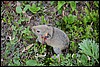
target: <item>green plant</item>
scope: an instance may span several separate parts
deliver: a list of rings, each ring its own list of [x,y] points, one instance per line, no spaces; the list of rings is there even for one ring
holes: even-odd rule
[[[43,15],[42,17],[41,15],[41,24],[46,24],[44,23],[48,24],[48,23]]]
[[[70,50],[74,52],[77,52],[75,51],[77,48],[77,46],[75,46],[75,42],[72,41],[70,44],[71,44],[70,47],[69,51]]]
[[[57,10],[59,10],[65,3],[65,1],[58,1]]]
[[[16,8],[16,12],[20,14],[21,12],[22,14],[22,11],[21,6],[17,6]]]
[[[24,17],[23,18],[23,13],[24,13],[30,8],[30,4],[29,6],[28,4],[24,6],[26,7],[22,10],[21,6],[17,6],[16,9],[16,13],[20,14],[20,19],[18,20],[18,24],[20,24],[25,21],[26,21],[26,22],[30,20],[28,19]]]
[[[94,1],[95,6],[98,7],[100,6],[98,5],[99,3],[99,1]]]
[[[76,10],[76,2],[74,1],[69,2],[70,5],[72,10],[71,12],[74,12],[72,11]]]
[[[28,27],[24,29],[21,33],[21,36],[22,34],[24,38],[28,39],[29,37],[29,39],[32,38],[34,38],[29,34],[33,33],[29,30],[29,25]]]
[[[62,55],[60,55],[60,61],[59,63],[57,58],[52,58],[50,62],[49,61],[49,66],[92,66],[96,64],[97,62],[99,65],[99,60],[98,62],[99,56],[99,47],[97,43],[95,43],[95,41],[88,39],[84,39],[81,43],[77,44],[79,45],[78,53],[72,53],[74,54],[67,53],[66,57]]]
[[[58,1],[57,8],[59,14],[63,14],[62,13],[63,8],[60,8],[67,2],[63,1]]]
[[[35,60],[27,60],[26,62],[26,66],[36,66],[37,65],[37,61]]]
[[[77,21],[77,16],[70,14],[67,16],[65,16],[61,19],[63,19],[65,23],[71,24],[75,22],[76,19]]]
[[[49,66],[73,66],[73,59],[71,55],[71,53],[70,55],[69,53],[65,56],[61,54],[60,57],[60,62],[58,62],[58,58],[54,58],[50,59],[53,61],[49,63]]]
[[[20,66],[21,64],[20,65],[20,60],[15,58],[12,58],[14,59],[10,61],[8,65],[9,66]],[[13,60],[14,63],[12,63]]]
[[[94,66],[99,64],[99,60],[98,62],[99,56],[99,45],[97,44],[99,41],[99,1],[82,1],[84,2],[78,1],[52,1],[48,2],[44,1],[33,1],[35,2],[27,1],[20,1],[20,6],[16,6],[16,2],[8,1],[2,1],[1,4],[1,27],[1,65],[4,66],[29,66],[27,65],[34,66]],[[49,57],[46,53],[46,56],[42,57],[46,51],[46,45],[44,45],[36,43],[35,38],[37,38],[33,35],[32,34],[32,30],[31,32],[29,27],[30,26],[26,27],[27,24],[23,24],[30,20],[28,19],[27,19],[24,13],[28,14],[27,13],[26,11],[31,11],[34,15],[31,16],[35,16],[36,20],[38,16],[40,18],[42,19],[38,19],[42,21],[40,24],[48,24],[48,20],[54,24],[55,24],[56,27],[64,31],[68,36],[70,40],[70,45],[69,52],[66,56],[60,55],[60,62],[58,62],[58,58],[52,58],[49,56],[53,55],[52,50],[49,52],[48,50]],[[49,16],[50,16],[53,18],[53,22],[51,21],[52,19],[50,18],[49,20]],[[54,14],[53,12],[48,12],[50,9],[50,11],[54,10]],[[86,39],[86,38],[90,38],[94,40],[92,40]],[[23,52],[24,48],[28,49]],[[7,41],[6,37],[10,37],[9,38]],[[34,44],[33,45],[31,48],[30,44]],[[64,16],[62,16],[62,15],[64,11]],[[31,4],[33,5],[31,7],[30,4]],[[50,8],[53,7],[54,7],[54,9]],[[48,17],[48,19],[44,18],[47,17]],[[10,5],[14,5],[13,7]],[[15,6],[16,7],[16,11],[15,8]],[[55,53],[54,56],[56,56]],[[37,57],[37,58],[35,57],[36,55]],[[85,39],[87,40],[82,40]],[[35,3],[33,4],[31,3]],[[20,54],[21,53],[23,54]]]
[[[30,7],[31,6],[27,4],[26,6],[25,4],[25,8],[22,10],[26,12]]]
[[[95,43],[95,41],[89,39],[85,39],[82,41],[83,42],[78,44],[80,49],[82,49],[78,51],[81,53],[82,53],[82,57],[79,59],[81,59],[81,63],[84,63],[81,65],[91,65],[92,62],[92,65],[95,65],[96,61],[99,65],[98,57],[99,59],[99,47],[97,43]],[[89,60],[89,64],[86,64],[88,60]],[[87,57],[88,55],[88,59]]]
[[[40,7],[36,7],[35,3],[34,5],[33,3],[32,6],[28,9],[33,13],[37,13],[40,9]]]
[[[50,4],[53,5],[54,3],[54,1],[51,1]]]

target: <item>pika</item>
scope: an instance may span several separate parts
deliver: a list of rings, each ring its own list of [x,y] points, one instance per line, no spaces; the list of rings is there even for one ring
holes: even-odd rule
[[[61,30],[55,27],[50,26],[46,25],[39,25],[37,26],[33,26],[32,28],[33,34],[34,32],[37,37],[38,37],[37,40],[38,41],[43,44],[45,43],[50,46],[53,47],[54,52],[57,54],[62,54],[62,50],[67,49],[69,46],[69,39],[67,35]]]

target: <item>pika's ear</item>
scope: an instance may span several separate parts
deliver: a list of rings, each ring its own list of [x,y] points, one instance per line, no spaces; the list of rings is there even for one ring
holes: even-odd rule
[[[34,31],[35,33],[36,28],[35,30],[35,26],[34,26],[31,28],[33,33]]]
[[[51,24],[47,24],[47,26],[54,26]]]
[[[54,32],[54,28],[50,26],[48,26],[48,32],[52,38]]]

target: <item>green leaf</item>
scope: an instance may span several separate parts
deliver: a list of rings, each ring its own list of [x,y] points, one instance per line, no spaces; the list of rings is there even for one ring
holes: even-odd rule
[[[99,58],[99,52],[98,54],[99,48],[98,50],[99,46],[94,42],[96,41],[93,41],[93,44],[91,44],[93,55],[97,58]],[[97,47],[98,47],[98,48],[97,49]]]
[[[69,14],[68,17],[68,23],[71,24],[76,20],[77,20],[77,17],[75,15]]]
[[[46,23],[45,17],[43,16],[41,16],[41,19],[42,23],[41,21],[42,25],[44,23]]]
[[[58,14],[62,14],[62,7],[59,11],[58,9]]]
[[[84,25],[86,25],[88,21],[85,15],[83,18]]]
[[[51,1],[50,4],[53,5],[54,3],[54,1]]]
[[[86,55],[82,54],[81,58],[81,62],[83,65],[87,65],[88,57],[87,59]]]
[[[89,2],[86,2],[86,4],[90,10],[90,6]]]
[[[70,1],[72,2],[69,2],[72,9],[73,12],[76,8],[76,2],[74,1]]]
[[[31,36],[26,36],[26,38],[34,38]]]
[[[17,14],[18,13],[22,13],[22,11],[21,6],[17,6],[16,9]]]
[[[83,40],[83,44],[82,42],[80,46],[82,47],[80,47],[83,51],[84,53],[90,56],[91,55],[92,55],[91,51],[91,47],[88,45],[90,45],[88,40]]]
[[[12,29],[15,30],[16,30],[16,26],[12,25]]]
[[[95,41],[88,39],[86,39],[81,42],[83,43],[79,43],[79,48],[81,49],[80,52],[92,57],[94,59],[99,63],[97,59],[99,58],[99,46],[98,46],[96,42],[95,44]]]
[[[3,17],[3,22],[7,22],[5,17],[4,19]]]
[[[33,13],[38,13],[36,12],[40,10],[40,7],[36,7],[35,3],[34,5],[33,3],[32,6],[28,9]]]
[[[65,16],[61,19],[63,19],[66,24],[68,20],[67,16]]]
[[[18,24],[21,24],[21,20],[18,20]]]
[[[26,60],[26,65],[31,66],[36,66],[37,64],[36,60],[28,60],[27,62]]]
[[[94,1],[94,4],[97,6],[95,7],[99,7],[99,1]]]
[[[22,33],[29,34],[30,33],[29,26],[26,28],[24,28],[26,29],[22,31]]]
[[[30,5],[25,5],[25,8],[23,10],[26,12],[30,7]]]
[[[20,63],[18,59],[15,63],[19,66],[20,66]]]
[[[65,3],[65,1],[58,1],[57,10],[59,10]]]
[[[15,59],[13,60],[14,64],[10,64],[10,65],[15,66],[20,66],[20,61]]]
[[[85,11],[88,16],[89,12],[89,11],[87,7],[85,7]]]
[[[60,24],[61,23],[57,21],[56,24],[57,25],[59,26]]]
[[[25,21],[27,19],[24,17],[19,19],[21,20],[21,22]]]

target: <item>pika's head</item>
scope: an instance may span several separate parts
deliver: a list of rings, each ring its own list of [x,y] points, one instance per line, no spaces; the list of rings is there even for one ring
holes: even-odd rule
[[[45,25],[39,25],[37,26],[33,26],[32,29],[33,33],[35,33],[35,35],[43,37],[47,39],[50,39],[52,37],[53,33],[53,27]]]

